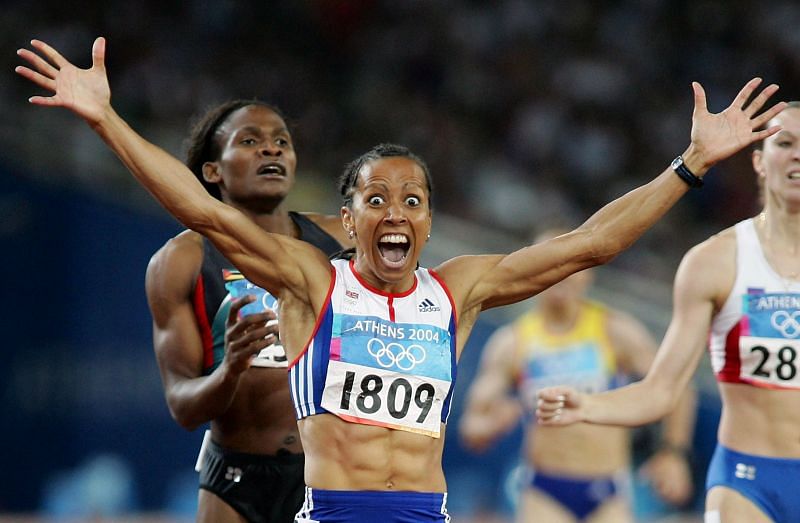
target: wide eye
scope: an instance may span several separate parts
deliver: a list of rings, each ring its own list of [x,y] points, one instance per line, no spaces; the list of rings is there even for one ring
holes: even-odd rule
[[[415,196],[407,196],[405,200],[406,205],[410,206],[411,207],[415,207],[419,206],[421,203],[421,199]]]
[[[373,206],[379,206],[383,204],[384,203],[384,199],[380,196],[376,195],[372,196],[368,199],[368,203]]]

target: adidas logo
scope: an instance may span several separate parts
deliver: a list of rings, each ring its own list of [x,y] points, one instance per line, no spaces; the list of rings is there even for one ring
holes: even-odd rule
[[[439,311],[442,309],[429,299],[425,298],[422,302],[419,303],[418,308],[420,312],[432,312]]]

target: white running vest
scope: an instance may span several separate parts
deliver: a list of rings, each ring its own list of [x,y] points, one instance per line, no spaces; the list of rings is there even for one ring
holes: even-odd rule
[[[449,414],[453,386],[456,376],[456,323],[453,304],[449,292],[436,273],[422,267],[415,271],[415,284],[405,294],[389,294],[371,287],[357,274],[350,260],[333,260],[334,279],[330,294],[308,346],[290,366],[290,387],[298,419],[322,413],[333,414],[349,422],[379,426],[437,437]]]
[[[780,277],[767,262],[756,233],[753,219],[747,219],[735,225],[736,241],[736,277],[732,290],[723,307],[712,321],[709,348],[712,366],[719,382],[743,383],[758,387],[777,389],[800,389],[800,355],[800,282],[790,281]]]

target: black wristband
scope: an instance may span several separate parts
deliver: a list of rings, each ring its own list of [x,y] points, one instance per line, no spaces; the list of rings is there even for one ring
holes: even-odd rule
[[[671,165],[672,168],[679,177],[691,188],[701,188],[704,184],[703,180],[690,171],[684,162],[682,156],[678,155],[673,161]]]

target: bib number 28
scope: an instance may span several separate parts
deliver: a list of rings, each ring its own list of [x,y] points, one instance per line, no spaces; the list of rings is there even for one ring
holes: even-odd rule
[[[781,380],[786,381],[794,379],[797,374],[797,364],[796,366],[797,351],[792,347],[786,346],[779,349],[775,355],[778,361],[774,368],[775,375]],[[755,346],[751,348],[751,353],[759,353],[761,359],[753,371],[753,375],[765,378],[771,378],[771,372],[765,368],[770,356],[770,352],[765,346]]]

